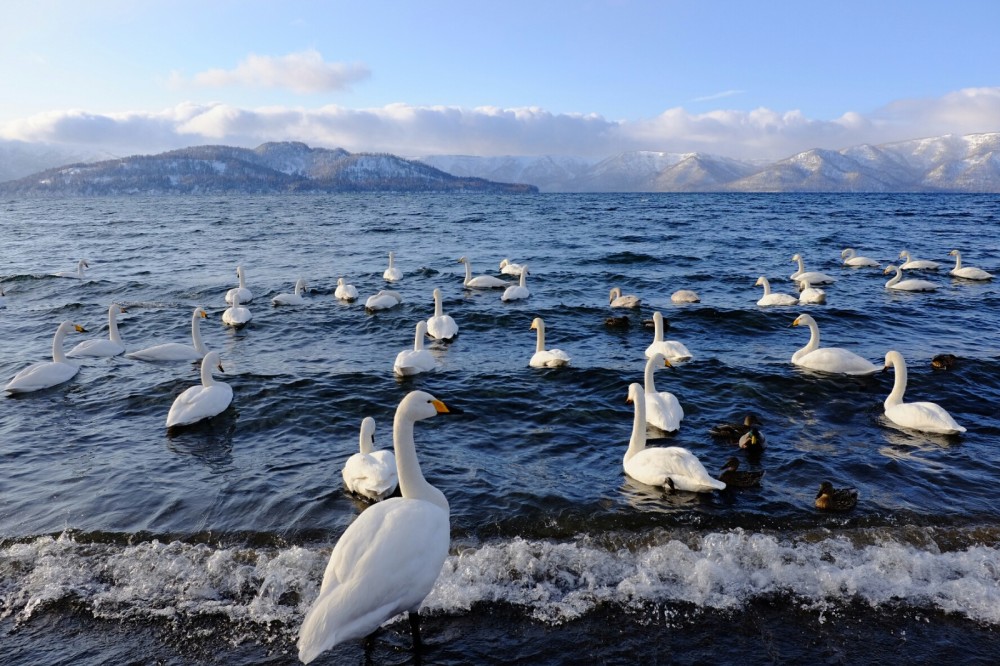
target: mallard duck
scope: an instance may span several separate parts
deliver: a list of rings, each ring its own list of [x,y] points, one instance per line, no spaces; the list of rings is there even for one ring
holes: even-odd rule
[[[857,503],[858,493],[856,489],[851,488],[837,489],[828,481],[823,481],[815,500],[815,505],[818,509],[830,511],[847,511],[853,509]]]
[[[953,368],[957,360],[956,355],[944,353],[946,354],[939,354],[933,357],[931,361],[931,365],[934,370],[948,370]]]
[[[764,450],[765,439],[756,426],[752,426],[745,434],[741,436],[738,442],[740,448],[745,450],[752,455],[758,455]]]
[[[732,443],[735,443],[754,426],[762,425],[757,416],[752,413],[748,413],[745,417],[742,423],[722,423],[712,427],[708,433],[713,437],[719,439],[724,439]]]
[[[764,471],[739,471],[740,461],[735,457],[730,457],[726,462],[718,478],[726,484],[727,488],[739,487],[743,488],[760,486]]]
[[[606,317],[604,321],[604,325],[609,328],[626,329],[630,327],[630,321],[627,315],[620,316],[614,316]]]

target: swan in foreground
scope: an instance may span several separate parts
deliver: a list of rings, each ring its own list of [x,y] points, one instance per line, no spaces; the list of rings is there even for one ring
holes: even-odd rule
[[[87,332],[83,327],[69,321],[64,321],[59,325],[53,339],[52,350],[52,361],[32,364],[18,372],[4,388],[11,393],[27,393],[51,387],[69,380],[77,374],[79,367],[74,364],[67,362],[63,349],[63,343],[66,336],[70,331]]]
[[[799,302],[797,297],[787,294],[775,292],[772,294],[769,282],[766,277],[760,276],[756,281],[755,286],[763,286],[764,292],[762,297],[757,301],[757,305],[762,307],[773,306],[786,306],[797,305]]]
[[[956,258],[956,262],[955,267],[948,272],[952,276],[970,280],[989,280],[993,278],[993,275],[984,270],[974,267],[963,267],[961,252],[956,249],[952,249],[948,254]]]
[[[874,267],[879,268],[880,264],[875,260],[868,257],[857,255],[855,248],[845,248],[841,254],[843,261],[843,265],[851,267]]]
[[[833,511],[847,511],[854,508],[857,502],[858,497],[858,493],[856,489],[850,488],[837,489],[828,481],[822,482],[818,493],[814,502],[815,507],[822,510]]]
[[[383,273],[384,280],[391,282],[402,280],[402,271],[395,266],[394,253],[390,251],[388,255],[388,267]]]
[[[956,434],[966,432],[966,428],[958,424],[945,409],[935,403],[927,402],[905,403],[903,399],[907,384],[907,370],[904,358],[898,351],[888,351],[885,358],[885,368],[893,367],[895,371],[894,387],[884,402],[885,416],[896,425],[920,431],[939,434]]]
[[[824,304],[826,301],[826,293],[823,289],[812,287],[808,280],[798,279],[800,291],[799,298],[799,304]]]
[[[59,277],[81,279],[85,278],[85,269],[89,268],[88,262],[84,259],[80,259],[77,265],[77,269],[74,271],[63,271],[54,273],[53,276]]]
[[[507,302],[515,300],[522,300],[530,297],[530,292],[526,285],[526,278],[529,272],[527,267],[524,267],[519,278],[519,284],[507,287],[501,297],[502,301]]]
[[[836,278],[825,273],[814,271],[805,271],[804,262],[800,254],[796,253],[791,260],[798,263],[798,270],[791,274],[790,279],[798,281],[803,280],[807,280],[812,284],[828,284],[834,282]]]
[[[635,308],[639,307],[641,303],[641,299],[634,295],[623,295],[621,290],[619,287],[615,287],[610,290],[609,297],[609,303],[611,308]]]
[[[941,264],[928,260],[922,260],[914,259],[909,251],[904,249],[899,253],[899,259],[906,259],[901,265],[901,269],[906,270],[938,270]]]
[[[286,293],[279,294],[272,298],[272,304],[276,306],[283,305],[304,305],[306,302],[302,295],[306,287],[305,281],[300,277],[296,282],[294,289],[294,293],[290,294]]]
[[[530,326],[531,330],[536,330],[536,350],[529,361],[529,366],[537,368],[548,367],[557,367],[569,365],[571,360],[570,356],[560,349],[545,349],[545,325],[542,318],[535,317]]]
[[[388,309],[399,305],[403,300],[402,296],[399,292],[391,290],[381,290],[366,300],[365,307],[367,311],[375,311]]]
[[[656,392],[654,374],[656,367],[672,367],[670,363],[662,354],[657,352],[646,361],[644,376],[645,411],[647,423],[666,432],[673,432],[679,430],[680,423],[684,416],[683,410],[676,396],[669,392]]]
[[[193,312],[191,320],[191,329],[192,341],[191,345],[173,342],[156,345],[127,354],[128,357],[142,360],[159,361],[192,361],[202,359],[208,351],[202,340],[200,330],[200,320],[208,317],[206,311],[200,307],[196,307]]]
[[[671,296],[671,302],[676,303],[689,303],[700,302],[700,298],[697,293],[691,290],[682,289],[674,292]]]
[[[664,340],[664,323],[662,314],[656,310],[653,315],[654,331],[654,341],[645,349],[645,358],[651,358],[655,353],[660,353],[667,359],[671,361],[684,361],[689,360],[693,357],[686,346],[680,342],[672,340]]]
[[[416,453],[413,434],[415,422],[440,414],[457,413],[428,393],[413,390],[400,403],[394,418],[393,437],[401,497],[392,497],[366,508],[344,532],[332,551],[318,595],[304,618],[297,643],[299,660],[307,664],[323,652],[343,642],[368,636],[387,620],[408,611],[415,649],[420,645],[418,608],[437,580],[450,547],[450,509],[446,496],[424,479]]]
[[[465,278],[463,283],[466,288],[477,289],[505,288],[510,285],[507,281],[488,275],[472,276],[471,262],[464,256],[458,259],[458,263],[465,263]]]
[[[643,396],[644,388],[637,383],[633,383],[629,386],[628,401],[634,404],[634,422],[628,448],[624,457],[623,464],[626,474],[636,480],[647,485],[694,492],[708,492],[725,489],[727,484],[719,480],[712,478],[697,457],[687,449],[675,446],[646,448],[646,401]]]
[[[113,303],[109,308],[108,315],[109,339],[86,340],[76,345],[66,355],[70,357],[111,357],[120,355],[124,353],[125,347],[121,339],[117,323],[117,314],[127,312],[122,306]]]
[[[895,276],[885,283],[885,288],[890,289],[904,291],[933,291],[937,289],[937,285],[932,282],[921,279],[910,279],[902,280],[902,269],[893,265],[888,265],[883,272],[885,275],[895,270]]]
[[[222,321],[227,325],[239,328],[244,326],[252,320],[252,314],[249,309],[241,305],[242,301],[239,294],[234,292],[233,295],[232,305],[223,312],[222,317]]]
[[[345,485],[349,491],[374,501],[380,501],[393,494],[397,486],[396,460],[393,452],[387,449],[375,450],[374,445],[375,420],[371,417],[365,417],[361,423],[359,439],[359,451],[350,456],[343,467],[342,474]]]
[[[807,325],[810,331],[810,338],[807,344],[792,355],[791,362],[796,365],[813,370],[831,373],[853,375],[868,375],[879,372],[882,368],[854,353],[842,348],[832,347],[820,348],[820,334],[818,325],[811,315],[801,314],[792,322],[792,326]]]
[[[239,282],[239,286],[234,288],[229,289],[225,295],[225,302],[232,305],[235,304],[235,300],[238,294],[239,299],[239,303],[243,303],[247,304],[251,303],[253,299],[253,295],[250,289],[246,287],[245,272],[242,266],[238,264],[236,271]]]
[[[210,351],[203,358],[200,372],[201,384],[190,387],[180,394],[173,402],[166,419],[167,428],[188,425],[216,416],[225,410],[232,402],[233,392],[231,386],[225,383],[215,381],[212,375],[214,368],[224,372],[218,352]]]
[[[394,373],[398,376],[410,376],[433,370],[436,366],[436,362],[432,354],[424,348],[424,338],[427,333],[427,325],[425,321],[421,321],[416,324],[413,350],[402,350],[397,355],[393,367]]]
[[[510,275],[516,277],[520,277],[521,273],[525,267],[525,265],[513,263],[506,258],[504,258],[499,265],[501,274]]]
[[[337,282],[337,286],[335,290],[334,295],[337,299],[349,302],[355,301],[358,297],[358,292],[354,285],[345,283],[344,277],[340,277]]]
[[[443,313],[442,296],[440,289],[436,288],[433,290],[434,306],[434,315],[427,320],[426,325],[428,334],[433,338],[443,340],[451,340],[458,335],[458,325],[452,317]]]

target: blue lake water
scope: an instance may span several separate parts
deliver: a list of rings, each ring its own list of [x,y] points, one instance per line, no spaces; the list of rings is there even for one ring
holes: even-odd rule
[[[118,323],[127,349],[189,339],[192,308],[206,307],[202,336],[221,355],[234,406],[208,423],[169,434],[163,424],[175,395],[199,381],[197,364],[89,358],[72,381],[39,393],[0,397],[0,636],[7,663],[295,663],[297,628],[317,592],[332,545],[366,505],[343,491],[340,468],[356,449],[361,418],[375,417],[378,447],[390,447],[393,410],[408,390],[422,389],[466,412],[418,423],[415,438],[424,474],[451,502],[452,551],[422,611],[424,649],[414,655],[406,621],[388,624],[368,649],[358,640],[328,651],[317,663],[621,663],[930,662],[993,663],[1000,652],[1000,337],[1000,283],[951,279],[949,249],[962,249],[964,262],[1000,274],[1000,200],[991,195],[552,195],[519,196],[382,195],[11,200],[0,202],[0,283],[6,295],[0,314],[0,381],[51,355],[52,336],[63,319],[88,327],[65,344],[106,335],[109,303],[127,306]],[[658,309],[695,358],[656,372],[657,389],[674,392],[686,413],[679,432],[655,443],[688,447],[714,473],[731,454],[765,474],[761,488],[698,494],[665,492],[630,481],[621,468],[634,414],[625,401],[629,382],[641,382],[652,332],[639,323]],[[936,401],[969,430],[959,438],[927,435],[892,427],[881,415],[894,373],[855,378],[810,373],[789,363],[809,331],[789,324],[803,311],[818,320],[824,346],[845,347],[880,365],[888,349],[900,350],[910,367],[907,399]],[[435,286],[461,330],[451,345],[427,341],[439,364],[435,371],[401,381],[391,373],[396,352],[412,346],[415,323],[432,315]],[[919,275],[940,285],[936,293],[891,293],[881,270],[843,268],[839,253],[848,246],[887,265],[904,249],[943,268]],[[767,276],[774,290],[791,294],[795,252],[813,269],[835,275],[826,304],[760,309],[757,276]],[[476,272],[497,275],[501,258],[531,265],[529,300],[503,304],[499,291],[463,290],[463,254]],[[740,420],[748,410],[760,416],[768,446],[758,461],[707,435],[718,422]],[[252,324],[236,332],[220,321],[239,263],[254,294]],[[400,307],[366,314],[363,299],[388,286],[381,277],[391,250],[403,272]],[[858,489],[859,505],[848,514],[819,513],[812,503],[823,480]],[[533,370],[534,316],[546,320],[547,342],[573,357],[567,369]],[[627,329],[607,328],[608,290],[615,285],[644,299]],[[300,276],[308,283],[307,306],[274,309],[270,297],[291,290]],[[358,286],[362,300],[348,305],[331,296],[339,276]],[[53,277],[82,258],[91,264],[84,281]],[[959,357],[951,371],[933,371],[929,360],[942,351]],[[669,294],[684,287],[699,292],[701,303],[674,305]]]

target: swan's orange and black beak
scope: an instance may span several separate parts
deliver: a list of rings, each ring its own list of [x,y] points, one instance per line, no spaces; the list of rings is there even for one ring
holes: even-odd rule
[[[79,325],[74,325],[75,330],[80,333],[84,333],[88,332],[83,326]]]
[[[463,414],[464,412],[459,409],[454,407],[450,407],[440,400],[435,399],[431,401],[435,409],[438,414]]]

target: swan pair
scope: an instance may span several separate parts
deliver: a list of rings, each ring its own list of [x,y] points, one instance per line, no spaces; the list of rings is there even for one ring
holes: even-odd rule
[[[885,275],[895,270],[895,276],[885,283],[885,288],[900,291],[933,291],[937,289],[937,285],[932,282],[920,279],[910,279],[902,280],[902,268],[892,265],[888,265],[883,272]]]
[[[296,282],[294,289],[294,293],[290,294],[286,293],[281,293],[272,298],[272,305],[276,306],[285,305],[304,305],[306,302],[302,295],[306,287],[305,281],[300,277]]]
[[[231,306],[224,311],[222,315],[222,320],[225,324],[236,328],[240,328],[244,326],[252,320],[252,314],[250,310],[242,305],[241,292],[231,291],[232,297]]]
[[[954,256],[956,259],[955,267],[949,271],[950,275],[964,279],[981,281],[993,279],[993,275],[984,270],[974,267],[962,267],[962,256],[960,250],[954,249],[949,252],[949,256]]]
[[[885,357],[885,368],[894,368],[895,374],[893,389],[884,402],[884,414],[892,422],[903,427],[929,433],[951,435],[966,432],[966,428],[958,424],[945,409],[933,402],[919,402],[907,403],[903,401],[908,379],[905,361],[901,353],[897,351],[888,351]]]
[[[569,355],[560,349],[545,349],[545,325],[542,318],[537,317],[532,320],[530,328],[537,331],[536,342],[536,350],[529,361],[529,366],[537,368],[550,367],[557,367],[569,365],[571,359]]]
[[[125,347],[122,341],[117,324],[117,315],[126,311],[122,306],[113,303],[109,308],[108,315],[109,338],[83,341],[75,346],[67,353],[67,357],[111,357],[120,355],[125,352]]]
[[[359,438],[359,451],[348,458],[342,471],[342,476],[346,487],[351,492],[373,501],[381,501],[395,492],[398,482],[395,456],[391,450],[374,450],[375,420],[371,417],[365,417],[361,423]]]
[[[74,271],[63,271],[52,274],[57,277],[72,278],[81,280],[85,278],[85,269],[89,268],[89,263],[84,259],[80,259],[77,265],[77,269]]]
[[[233,393],[231,386],[213,379],[213,368],[217,368],[220,372],[224,372],[218,352],[210,351],[203,358],[200,369],[201,384],[190,387],[176,397],[168,413],[166,420],[166,428],[171,428],[188,425],[216,416],[228,408],[232,401]]]
[[[510,285],[507,281],[488,275],[472,276],[471,262],[464,255],[456,262],[465,264],[465,276],[463,284],[465,288],[472,289],[482,289],[505,288]],[[521,271],[522,277],[527,267],[521,266]]]
[[[393,369],[394,374],[401,377],[414,375],[433,370],[436,366],[436,362],[432,354],[424,348],[424,338],[427,333],[427,324],[424,320],[416,324],[413,350],[403,350],[398,353],[394,362]]]
[[[74,364],[67,362],[63,349],[64,340],[67,334],[72,331],[84,333],[86,329],[70,321],[64,321],[59,325],[53,339],[52,348],[52,361],[35,363],[23,369],[16,374],[4,388],[8,393],[28,393],[48,388],[65,382],[73,378],[80,369]]]
[[[225,303],[232,305],[237,305],[240,303],[250,304],[253,299],[253,293],[246,285],[245,272],[242,266],[238,265],[236,269],[236,273],[239,281],[239,286],[234,288],[229,289],[225,295]]]
[[[200,330],[200,320],[207,318],[207,312],[201,307],[196,307],[193,312],[191,320],[191,331],[192,341],[191,345],[173,342],[156,345],[127,354],[128,357],[142,360],[155,361],[193,361],[201,359],[209,352],[202,340]]]
[[[644,353],[646,358],[651,358],[654,354],[658,353],[662,354],[665,358],[671,361],[686,361],[692,358],[691,354],[684,344],[674,340],[664,341],[664,322],[662,314],[658,311],[653,313],[654,333],[654,340],[646,349]]]
[[[820,336],[818,325],[811,315],[801,314],[791,323],[793,327],[804,325],[808,326],[810,331],[810,338],[808,343],[792,355],[791,362],[796,365],[813,370],[830,373],[853,375],[869,375],[879,372],[881,368],[856,354],[845,349],[835,347],[819,348]]]

